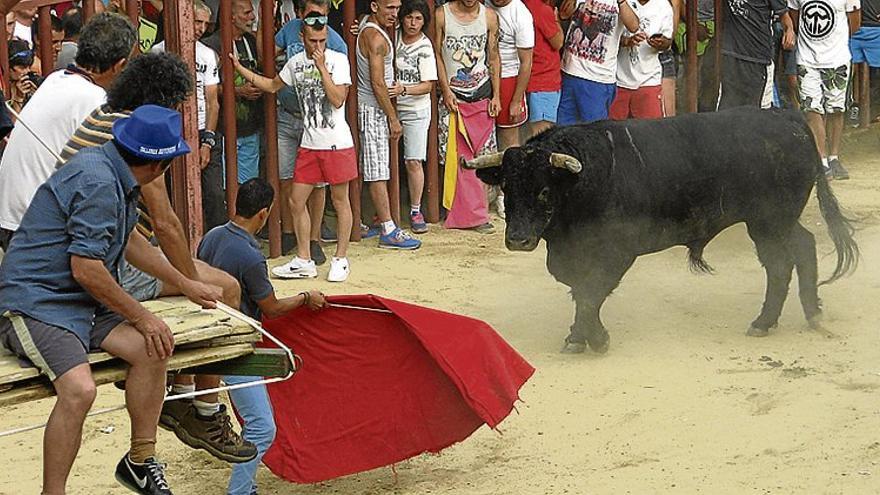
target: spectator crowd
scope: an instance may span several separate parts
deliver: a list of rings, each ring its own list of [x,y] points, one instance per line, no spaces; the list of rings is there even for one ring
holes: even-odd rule
[[[15,124],[4,141],[0,171],[0,248],[7,253],[0,274],[0,344],[40,365],[55,384],[59,399],[48,429],[44,493],[62,493],[78,448],[82,422],[95,395],[89,388],[84,350],[102,348],[130,362],[132,444],[115,473],[122,483],[141,493],[170,493],[155,452],[156,418],[186,443],[235,464],[228,493],[256,494],[254,473],[275,432],[265,388],[240,389],[232,398],[245,424],[242,436],[235,432],[215,393],[161,405],[162,391],[149,383],[164,380],[164,360],[170,352],[167,326],[138,304],[160,296],[184,295],[206,307],[222,301],[254,317],[278,315],[303,305],[316,309],[324,305],[322,293],[308,290],[289,298],[277,298],[268,277],[311,280],[327,260],[322,244],[336,243],[326,279],[342,283],[349,277],[348,240],[353,226],[383,249],[418,250],[429,230],[423,211],[426,161],[435,144],[442,172],[444,227],[491,234],[490,207],[504,217],[504,192],[486,186],[460,161],[515,146],[553,126],[612,120],[674,117],[686,36],[696,35],[700,77],[699,106],[703,112],[747,105],[800,107],[813,133],[828,178],[849,178],[838,154],[846,116],[860,110],[852,104],[852,63],[880,67],[880,0],[723,0],[724,34],[717,40],[713,0],[696,0],[699,17],[695,34],[684,29],[682,0],[453,0],[430,7],[425,0],[359,0],[357,23],[343,27],[340,2],[335,0],[276,0],[273,19],[258,19],[258,0],[231,0],[238,192],[233,219],[227,219],[223,122],[217,18],[220,0],[194,0],[195,68],[165,52],[162,0],[141,1],[140,26],[130,25],[123,0],[97,1],[98,13],[84,24],[80,2],[61,2],[53,7],[51,40],[39,40],[35,8],[15,7],[7,16],[9,86],[2,89]],[[172,208],[164,173],[172,158],[194,152],[200,169],[205,237],[193,259],[181,222]],[[276,98],[280,187],[276,193],[265,181],[264,99]],[[269,271],[257,240],[273,207],[280,209],[283,251],[291,260]],[[407,231],[393,219],[390,192],[392,146],[400,140],[408,204]],[[181,137],[179,107],[193,93],[197,102],[198,148],[191,150]],[[354,219],[349,190],[353,180],[363,180],[375,217]],[[177,376],[171,386],[174,394],[217,388],[220,376]],[[52,42],[55,71],[45,71],[38,45]],[[274,53],[257,43],[264,28],[275,32]],[[271,79],[260,72],[265,57],[273,57],[279,70]],[[437,143],[430,143],[429,129],[435,110],[439,125]],[[716,80],[714,49],[720,44],[721,81]],[[349,123],[345,113],[355,97],[357,120]],[[162,358],[148,361],[139,354],[143,347]],[[222,377],[225,383],[247,384],[245,377]],[[341,35],[351,32],[356,42],[348,46]]]

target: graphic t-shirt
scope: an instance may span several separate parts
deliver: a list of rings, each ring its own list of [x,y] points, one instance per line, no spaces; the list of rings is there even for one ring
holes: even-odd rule
[[[334,107],[327,98],[322,82],[321,75],[314,63],[304,51],[297,54],[286,63],[278,75],[286,84],[295,88],[300,105],[304,128],[301,146],[308,149],[319,150],[328,150],[345,149],[353,147],[351,132],[346,120],[345,104],[338,108]],[[330,74],[335,85],[351,85],[350,67],[346,56],[338,52],[327,49],[325,53],[325,65]]]
[[[203,131],[206,127],[206,122],[207,118],[206,109],[206,99],[205,90],[206,86],[218,85],[220,82],[218,66],[216,53],[210,48],[197,40],[195,48],[196,88],[196,94],[198,113],[198,129]],[[165,52],[165,45],[164,41],[153,46],[151,51],[156,52]]]
[[[534,23],[531,13],[520,0],[513,0],[508,4],[502,7],[495,6],[493,2],[488,1],[487,5],[497,13],[499,26],[499,51],[501,62],[501,78],[517,77],[519,71],[520,63],[517,49],[524,49],[533,48],[535,43],[535,34]]]
[[[561,28],[557,22],[556,15],[553,8],[542,0],[524,0],[525,5],[531,12],[535,28],[535,42],[533,56],[532,74],[527,88],[527,92],[548,92],[559,91],[561,87],[560,56],[558,50],[554,50],[548,41],[557,34]]]
[[[301,36],[303,20],[294,18],[288,22],[275,34],[275,45],[285,50],[283,61],[285,62],[300,52],[305,51]],[[298,98],[293,88],[288,86],[279,91],[277,95],[279,105],[285,111],[299,117],[299,103]],[[327,35],[326,48],[347,55],[347,46],[344,40],[334,29],[330,28]]]
[[[620,38],[624,28],[619,21],[619,7],[616,0],[578,0],[579,4],[572,17],[563,50],[562,69],[565,73],[576,77],[604,84],[612,84],[616,83],[617,60]]]
[[[662,69],[658,56],[659,51],[650,46],[646,40],[633,47],[622,47],[618,58],[617,85],[629,89],[637,89],[644,86],[660,86],[662,76]],[[630,5],[639,17],[640,25],[640,31],[649,36],[660,34],[670,39],[673,31],[672,21],[673,15],[672,8],[668,0],[649,0],[644,4],[636,0],[629,0]]]
[[[409,45],[404,43],[402,33],[398,32],[395,52],[396,60],[396,80],[405,86],[409,86],[428,81],[436,81],[438,78],[436,60],[432,43],[424,34],[415,42]],[[430,93],[421,95],[414,95],[401,96],[397,98],[397,108],[401,110],[421,110],[430,107],[431,101]]]
[[[743,60],[768,65],[772,57],[772,40],[771,19],[774,14],[779,15],[786,12],[787,8],[784,0],[724,0],[722,3],[724,24],[722,32],[722,53]]]
[[[798,64],[815,68],[835,68],[849,63],[851,59],[849,48],[849,28],[847,14],[860,9],[860,0],[789,0],[788,5],[790,9],[799,11],[799,15],[797,43],[797,54]]]

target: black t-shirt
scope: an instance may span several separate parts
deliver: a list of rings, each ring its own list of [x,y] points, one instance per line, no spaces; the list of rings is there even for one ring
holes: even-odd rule
[[[880,0],[861,0],[861,27],[880,27],[880,4]]]
[[[236,113],[237,133],[238,137],[250,136],[261,130],[263,126],[263,97],[253,101],[239,98],[236,101]],[[260,73],[259,61],[257,57],[257,41],[255,35],[246,32],[240,40],[234,40],[234,50],[243,66],[255,72]],[[213,49],[218,54],[222,53],[220,49],[221,42],[219,30],[209,37],[203,40],[204,44]],[[245,85],[246,81],[240,74],[236,73],[234,79],[235,86]],[[223,130],[221,113],[221,124],[218,125],[218,129]]]
[[[787,4],[782,0],[726,0],[722,2],[724,25],[722,39],[722,53],[743,60],[769,65],[772,57],[772,42],[771,19],[776,15],[780,15],[787,11]]]

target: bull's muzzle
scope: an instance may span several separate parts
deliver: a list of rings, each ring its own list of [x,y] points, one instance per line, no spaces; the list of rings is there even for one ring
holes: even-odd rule
[[[537,246],[539,242],[539,238],[536,236],[532,236],[524,238],[513,238],[509,236],[505,236],[505,242],[506,248],[511,251],[533,251]]]

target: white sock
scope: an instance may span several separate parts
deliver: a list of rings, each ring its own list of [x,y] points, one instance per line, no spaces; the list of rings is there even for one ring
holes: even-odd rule
[[[393,220],[389,220],[389,221],[382,222],[383,235],[387,235],[394,231],[396,227]]]
[[[829,163],[831,161],[838,160],[838,155],[830,155],[828,158]]]
[[[825,157],[824,157],[820,160],[822,160],[822,165],[824,169],[828,169],[829,167],[829,159]]]
[[[172,395],[178,395],[183,394],[190,393],[195,391],[195,384],[178,384],[176,383],[172,385]]]
[[[220,406],[219,402],[215,402],[211,403],[195,399],[193,401],[193,405],[197,411],[198,415],[204,417],[210,417],[219,412],[220,410]]]
[[[411,214],[418,214],[420,211],[420,204],[411,204]]]

